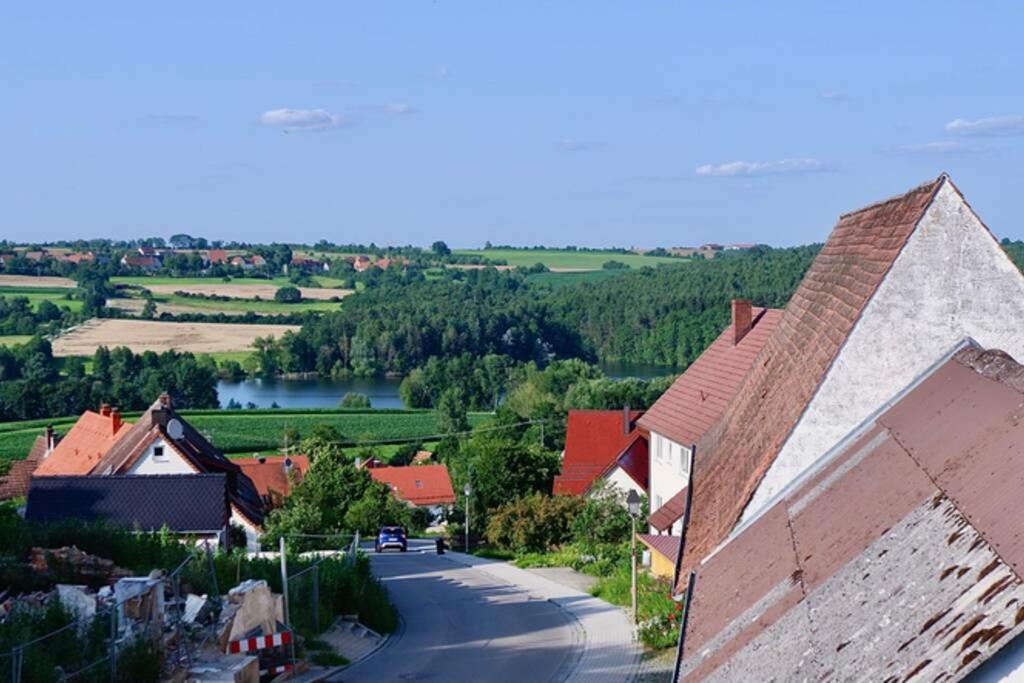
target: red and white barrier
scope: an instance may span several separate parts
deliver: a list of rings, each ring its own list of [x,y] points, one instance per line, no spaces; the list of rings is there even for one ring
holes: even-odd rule
[[[228,645],[228,654],[234,654],[245,653],[290,644],[292,635],[290,631],[286,631],[268,635],[230,641]]]

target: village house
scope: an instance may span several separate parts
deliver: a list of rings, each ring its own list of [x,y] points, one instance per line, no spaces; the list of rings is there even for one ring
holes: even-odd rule
[[[297,257],[293,257],[289,264],[284,264],[283,269],[284,274],[299,272],[313,273],[319,271],[329,271],[330,267],[330,263],[316,259]]]
[[[415,507],[426,508],[429,512],[434,525],[442,521],[448,508],[456,502],[456,498],[447,467],[441,463],[424,465],[397,467],[386,466],[368,467],[367,470],[375,481],[386,484],[390,489],[393,496]]]
[[[279,455],[277,456],[260,456],[252,458],[236,459],[232,461],[240,467],[242,472],[252,481],[264,504],[265,510],[270,510],[283,504],[284,499],[290,495],[293,487],[299,484],[309,467],[309,458],[304,455]]]
[[[211,265],[225,265],[229,263],[229,257],[227,251],[223,249],[211,249],[206,252],[206,260]]]
[[[749,301],[734,300],[731,307],[732,312],[730,324],[719,336],[687,369],[638,421],[638,425],[649,440],[650,532],[637,537],[650,551],[652,573],[671,578],[677,560],[680,531],[693,446],[723,412],[782,316],[782,310],[753,307]]]
[[[560,474],[554,478],[553,493],[557,495],[586,495],[600,482],[625,493],[632,489],[646,494],[648,489],[648,440],[636,426],[637,419],[644,413],[626,408],[620,411],[594,410],[572,410],[568,412],[565,446]]]
[[[1024,397],[1024,368],[1001,351],[986,351],[967,339],[835,444],[697,565],[680,666],[680,681],[823,680],[838,671],[844,680],[885,681],[1014,681],[1024,674],[1024,545],[1017,510],[1024,485],[1024,425],[1020,418]],[[695,492],[704,484],[696,478]]]
[[[53,447],[42,453],[32,474],[33,478],[56,476],[166,475],[221,473],[226,476],[231,511],[230,522],[245,530],[248,550],[258,551],[265,509],[263,498],[253,482],[241,467],[223,455],[173,409],[169,395],[163,393],[134,424],[124,423],[118,411],[105,406],[97,413],[88,410],[61,440],[53,439]]]
[[[776,327],[720,418],[698,439],[694,470],[693,514],[679,568],[682,575],[710,554],[742,520],[750,519],[830,447],[964,338],[970,337],[986,348],[1000,348],[1024,358],[1024,278],[945,174],[901,196],[843,215],[790,301]]]
[[[229,509],[226,474],[189,474],[157,476],[50,476],[33,478],[29,489],[25,516],[29,521],[56,522],[72,519],[90,522],[101,521],[112,526],[141,531],[158,531],[165,529],[174,534],[185,536],[198,542],[208,542],[213,546],[229,547]]]
[[[266,265],[266,260],[261,256],[256,254],[254,255],[236,255],[230,259],[230,265],[247,271],[252,270],[258,267],[262,267]]]
[[[159,269],[162,263],[159,257],[153,256],[148,256],[125,254],[120,258],[120,264],[127,268],[137,268],[151,271]]]

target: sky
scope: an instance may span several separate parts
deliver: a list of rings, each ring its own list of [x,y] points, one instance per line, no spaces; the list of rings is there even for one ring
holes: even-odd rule
[[[457,248],[483,245],[686,246],[712,241],[792,245],[824,240],[839,214],[907,190],[947,171],[997,237],[1024,238],[1021,204],[1024,147],[1024,2],[595,2],[257,2],[35,2],[5,4],[0,23],[0,238],[21,241],[105,237],[167,236],[179,232],[226,240],[428,245],[438,238]]]

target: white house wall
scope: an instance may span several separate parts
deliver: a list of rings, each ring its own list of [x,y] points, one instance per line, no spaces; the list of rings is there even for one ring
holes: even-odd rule
[[[1024,360],[1024,278],[948,182],[941,189],[861,316],[818,390],[743,513],[746,520],[834,444],[906,386],[963,338],[970,336],[984,347],[1002,349],[1018,360]]]
[[[615,466],[604,479],[607,483],[609,487],[612,487],[624,493],[628,493],[631,489],[636,490],[639,495],[645,493],[639,485],[620,467]]]
[[[233,507],[232,508],[229,523],[240,527],[245,531],[246,539],[246,550],[250,553],[259,553],[261,548],[260,541],[260,530],[251,523],[244,517]]]
[[[130,469],[126,474],[137,475],[184,474],[191,474],[196,471],[183,459],[181,455],[162,439],[157,439],[149,445],[143,454]],[[155,450],[158,446],[163,448],[163,455],[160,459],[155,456]]]
[[[688,477],[685,469],[689,458],[689,448],[681,445],[655,432],[651,432],[649,443],[649,462],[650,472],[649,481],[650,491],[649,495],[650,513],[654,512],[666,502],[681,491],[687,484]],[[675,535],[681,532],[681,522],[677,520],[670,532]],[[651,533],[659,533],[652,526]]]

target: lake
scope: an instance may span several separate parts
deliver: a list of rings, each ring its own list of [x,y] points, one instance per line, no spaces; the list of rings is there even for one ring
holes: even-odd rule
[[[221,407],[225,406],[233,399],[243,406],[251,402],[262,408],[269,408],[274,403],[283,408],[335,408],[346,393],[360,393],[369,396],[373,408],[404,408],[398,394],[401,379],[375,378],[356,378],[344,380],[326,378],[308,379],[296,379],[258,378],[242,380],[221,380],[217,387]],[[673,368],[653,365],[611,363],[602,365],[602,369],[608,377],[615,379],[634,377],[646,378],[657,377],[676,372]]]

